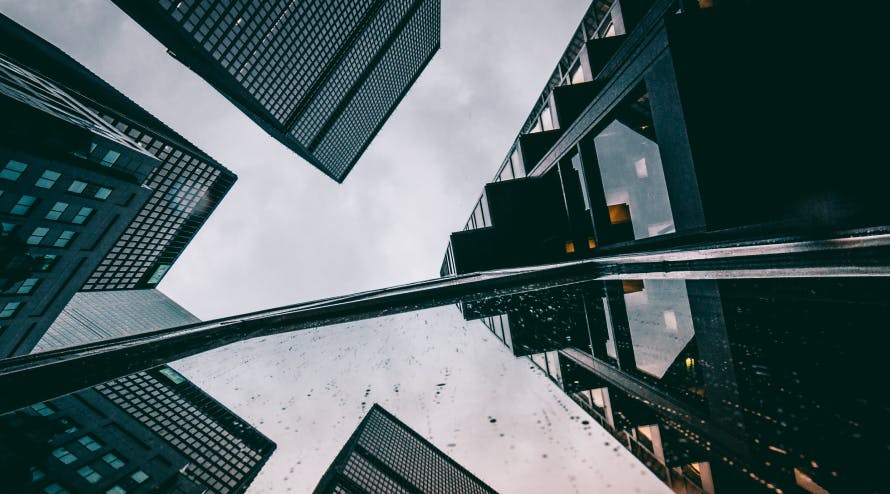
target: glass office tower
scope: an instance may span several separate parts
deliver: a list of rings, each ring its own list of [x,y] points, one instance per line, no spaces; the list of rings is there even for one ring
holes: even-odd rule
[[[117,5],[168,48],[169,53],[197,73],[270,134],[333,179],[341,183],[437,50],[440,42],[440,0],[315,0],[302,2],[274,1],[155,0],[144,2],[114,1]]]

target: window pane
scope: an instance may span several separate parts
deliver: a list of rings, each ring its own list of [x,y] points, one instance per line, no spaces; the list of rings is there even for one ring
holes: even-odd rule
[[[97,191],[94,196],[95,198],[104,200],[105,199],[111,194],[112,190],[108,188],[102,187],[100,187]]]
[[[623,102],[614,121],[595,137],[594,141],[607,204],[610,210],[612,224],[630,224],[634,240],[670,233],[675,231],[658,145],[655,138],[647,94],[643,89]]]
[[[87,185],[87,183],[80,181],[74,180],[70,186],[69,185],[68,191],[74,193],[79,193],[83,192]]]

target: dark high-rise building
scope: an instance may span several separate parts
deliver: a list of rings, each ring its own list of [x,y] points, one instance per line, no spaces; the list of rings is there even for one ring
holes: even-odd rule
[[[112,494],[163,492],[186,494],[244,492],[275,449],[275,444],[171,368],[163,366],[121,378],[0,417],[0,455],[3,459],[3,486],[13,492],[65,493],[70,492],[104,492]]]
[[[105,339],[130,335],[200,322],[201,321],[157,289],[143,289],[82,292],[76,293],[36,345],[33,351],[42,351],[60,347],[93,342]]]
[[[880,173],[872,159],[846,156],[859,147],[839,144],[843,139],[831,139],[832,146],[814,146],[811,141],[821,128],[843,127],[836,122],[863,119],[843,114],[838,108],[856,106],[840,103],[823,108],[814,103],[856,77],[814,80],[804,74],[820,72],[827,52],[835,64],[844,65],[841,47],[823,48],[820,35],[809,28],[820,23],[800,20],[818,9],[775,8],[765,15],[774,36],[755,35],[751,26],[765,27],[760,10],[748,1],[595,0],[589,8],[491,182],[485,185],[462,232],[452,233],[440,274],[448,274],[582,259],[636,251],[693,250],[708,246],[771,242],[779,238],[845,236],[842,232],[888,224],[888,209],[877,199],[884,194],[870,177]],[[838,164],[855,161],[866,168],[849,174]]]
[[[30,351],[76,291],[147,289],[157,285],[233,184],[236,176],[63,52],[7,18],[0,15],[0,53],[4,58],[4,93],[11,112],[30,112],[34,117],[22,117],[22,125],[4,135],[4,152],[30,153],[4,158],[3,193],[0,199],[5,235],[19,247],[4,248],[4,293],[0,294],[0,355],[24,354]],[[97,139],[73,135],[69,127],[91,132]],[[48,114],[69,124],[37,122],[49,118]]]
[[[169,53],[202,77],[270,134],[337,182],[341,183],[440,46],[440,0],[313,0],[304,2],[243,0],[227,3],[210,0],[155,0],[140,2],[114,0],[116,4],[168,48]]]
[[[6,127],[0,140],[0,218],[2,222],[0,241],[0,356],[26,353],[35,345],[54,318],[100,264],[105,254],[137,215],[152,191],[140,185],[160,162],[121,132],[102,120],[81,103],[67,88],[56,84],[14,60],[0,54],[0,102],[5,118],[17,123]]]
[[[322,478],[314,492],[318,494],[343,493],[494,493],[493,490],[379,405],[375,403]]]
[[[151,197],[84,286],[82,290],[96,290],[150,288],[157,285],[234,183],[237,177],[231,172],[135,103],[60,50],[6,18],[2,18],[1,41],[5,53],[75,92],[82,104],[95,112],[106,122],[128,136],[161,162],[144,180],[144,185],[152,190]]]

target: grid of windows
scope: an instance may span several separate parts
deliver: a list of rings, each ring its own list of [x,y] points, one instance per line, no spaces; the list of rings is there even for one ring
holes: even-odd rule
[[[366,69],[370,60],[382,49],[386,40],[397,24],[407,13],[416,0],[394,0],[386,3],[365,29],[325,83],[297,120],[291,134],[301,142],[306,143],[312,142],[322,127]]]
[[[449,461],[446,456],[424,441],[413,435],[405,425],[392,419],[377,408],[373,408],[359,437],[358,444],[361,448],[424,492],[487,493],[493,492],[468,474],[462,468]]]
[[[402,493],[407,494],[411,492],[401,486],[395,481],[376,468],[359,454],[353,453],[348,459],[343,472],[348,478],[370,493],[377,494]]]
[[[192,152],[171,145],[167,142],[111,115],[103,115],[103,119],[136,141],[143,147],[162,161],[162,165],[153,170],[144,184],[153,190],[152,196],[118,240],[85,284],[83,290],[131,289],[141,287],[155,272],[159,263],[166,260],[168,265],[176,258],[234,181],[234,175],[220,166],[213,164]],[[92,191],[86,185],[82,190],[98,199],[106,199],[112,190],[98,187]],[[71,222],[86,221],[89,215],[78,214]],[[161,279],[150,279],[153,285]]]
[[[188,382],[177,383],[164,375],[147,372],[141,372],[97,386],[96,390],[154,432],[187,457],[190,462],[184,473],[193,480],[209,487],[213,492],[226,493],[237,489],[260,467],[272,443]],[[170,379],[170,385],[163,383],[161,379]]]
[[[426,0],[389,49],[380,60],[346,106],[344,110],[323,134],[312,151],[334,176],[343,176],[363,151],[379,126],[399,101],[404,91],[418,74],[427,60],[437,49],[439,41],[438,31],[440,11],[438,1]]]

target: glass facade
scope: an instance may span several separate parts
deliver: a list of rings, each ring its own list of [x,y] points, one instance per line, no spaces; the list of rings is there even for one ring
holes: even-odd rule
[[[618,225],[628,223],[632,225],[634,240],[675,232],[675,229],[658,145],[655,137],[647,93],[642,89],[627,99],[620,107],[615,118],[593,138],[607,205],[610,210],[612,224]]]
[[[88,292],[80,292],[74,295],[34,348],[35,352],[105,339],[200,322],[201,321],[156,289],[141,289]]]
[[[156,0],[150,4],[137,6],[120,0],[116,3],[168,47],[180,59],[233,101],[267,131],[335,180],[343,180],[439,46],[440,2],[436,0],[414,0],[310,1],[304,2],[239,0],[228,4],[210,0]]]
[[[375,403],[314,491],[320,494],[343,492],[380,493],[446,492],[459,494],[470,493],[493,493],[494,491],[380,406]]]

